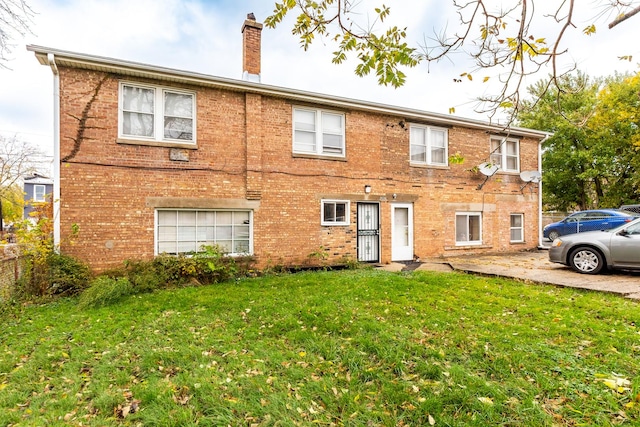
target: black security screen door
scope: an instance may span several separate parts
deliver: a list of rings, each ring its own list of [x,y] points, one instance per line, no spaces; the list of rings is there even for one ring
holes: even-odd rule
[[[358,261],[363,262],[379,262],[380,258],[379,227],[380,229],[379,212],[379,205],[376,203],[357,203],[357,245]]]

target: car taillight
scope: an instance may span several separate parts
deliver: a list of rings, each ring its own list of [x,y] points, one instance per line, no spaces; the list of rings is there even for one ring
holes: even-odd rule
[[[626,222],[630,222],[634,220],[630,218],[629,218],[627,218],[623,221]]]

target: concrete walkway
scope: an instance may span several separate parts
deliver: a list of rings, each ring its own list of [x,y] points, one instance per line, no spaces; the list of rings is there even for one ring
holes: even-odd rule
[[[615,272],[596,275],[588,275],[576,273],[568,267],[548,261],[548,253],[545,249],[539,251],[492,255],[450,257],[439,259],[428,259],[421,262],[412,264],[392,263],[381,268],[390,271],[422,270],[444,272],[457,271],[490,276],[505,277],[545,284],[613,293],[629,299],[640,301],[640,272]]]

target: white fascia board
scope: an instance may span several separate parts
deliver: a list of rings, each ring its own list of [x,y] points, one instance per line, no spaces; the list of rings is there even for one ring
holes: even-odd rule
[[[203,86],[221,88],[236,91],[247,92],[293,100],[297,102],[306,102],[397,116],[409,120],[415,120],[426,121],[442,125],[468,127],[502,134],[507,133],[514,135],[539,139],[547,137],[549,133],[531,129],[515,127],[508,128],[483,121],[411,109],[390,105],[358,100],[268,85],[255,82],[232,79],[133,62],[104,57],[71,52],[33,45],[28,45],[27,49],[34,52],[39,62],[43,65],[49,66],[49,55],[53,55],[58,66],[66,66],[114,73],[131,76]]]

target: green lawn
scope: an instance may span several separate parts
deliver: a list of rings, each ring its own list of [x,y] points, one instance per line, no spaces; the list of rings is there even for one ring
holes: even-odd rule
[[[325,425],[370,426],[575,426],[640,425],[640,305],[615,296],[453,273],[391,273],[374,270],[305,273],[249,279],[203,287],[184,288],[127,297],[108,307],[81,310],[74,299],[4,311],[0,318],[0,425],[264,426]]]

